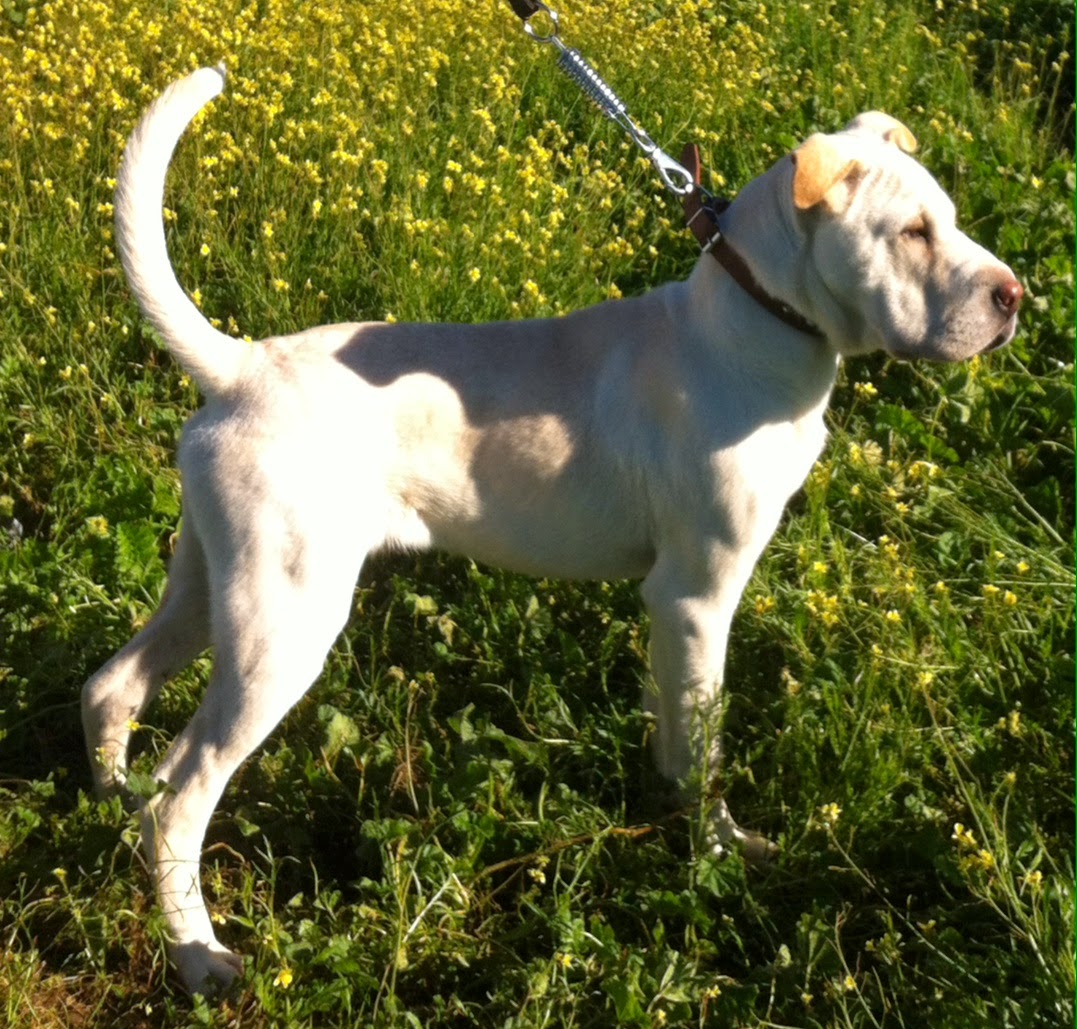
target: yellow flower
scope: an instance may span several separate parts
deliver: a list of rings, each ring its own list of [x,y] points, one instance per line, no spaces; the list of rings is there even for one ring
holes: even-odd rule
[[[811,590],[809,594],[805,605],[810,613],[821,620],[824,625],[829,628],[839,623],[840,599],[837,595],[829,595],[820,590]]]
[[[776,604],[775,597],[769,596],[760,596],[755,599],[755,611],[757,615],[764,615],[770,612],[775,608]]]
[[[798,695],[803,685],[797,680],[788,667],[784,667],[780,674],[780,679],[790,696]]]
[[[292,970],[285,964],[280,970],[274,980],[273,985],[285,990],[289,988],[293,981],[294,976]]]
[[[981,848],[973,859],[975,863],[985,871],[991,871],[995,866],[995,860],[992,853],[985,848]]]
[[[1035,870],[1023,876],[1023,881],[1026,886],[1034,892],[1039,892],[1042,888],[1044,875],[1039,870]]]
[[[837,824],[843,810],[837,803],[831,802],[820,806],[818,810],[823,822],[827,825],[832,827]]]
[[[922,460],[916,460],[909,468],[908,476],[910,480],[914,481],[923,478],[936,478],[942,473],[936,464]]]
[[[109,521],[103,516],[92,516],[86,520],[87,530],[91,536],[99,538],[107,538],[109,534]]]
[[[961,822],[955,823],[951,838],[957,842],[962,847],[968,849],[972,849],[976,847],[977,843],[975,835],[971,830],[966,828]]]
[[[883,457],[883,452],[881,446],[874,441],[870,440],[862,444],[861,451],[864,460],[869,466],[876,467],[882,463]]]
[[[1021,714],[1019,710],[1013,709],[1007,716],[1000,718],[997,723],[997,728],[1001,731],[1006,731],[1011,735],[1016,737],[1021,735],[1023,730],[1021,723]]]

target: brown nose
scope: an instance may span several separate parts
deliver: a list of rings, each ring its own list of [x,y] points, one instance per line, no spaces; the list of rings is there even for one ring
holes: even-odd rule
[[[994,287],[993,298],[996,305],[1004,314],[1011,315],[1017,311],[1024,293],[1023,286],[1015,279],[1010,279]]]

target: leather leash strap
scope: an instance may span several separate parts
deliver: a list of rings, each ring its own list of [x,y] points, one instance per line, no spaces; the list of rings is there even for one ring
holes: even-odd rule
[[[521,20],[526,21],[542,9],[542,5],[532,0],[508,0],[514,11]]]
[[[709,252],[729,273],[742,289],[766,310],[795,330],[823,339],[825,334],[815,325],[790,306],[767,293],[760,285],[743,259],[727,242],[720,232],[717,220],[719,214],[729,206],[729,201],[717,201],[713,206],[704,203],[699,188],[684,196],[684,210],[687,223],[704,252]],[[681,154],[680,163],[692,174],[694,182],[699,186],[701,168],[698,147],[689,143]]]

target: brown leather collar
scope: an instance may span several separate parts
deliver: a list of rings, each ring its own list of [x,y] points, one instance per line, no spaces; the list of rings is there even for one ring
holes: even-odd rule
[[[757,281],[744,260],[729,244],[719,231],[717,219],[720,209],[705,203],[700,190],[696,189],[684,197],[684,209],[688,226],[696,237],[703,251],[708,252],[724,267],[743,290],[765,309],[786,324],[799,331],[821,339],[825,337],[821,329],[790,306],[767,293]],[[689,144],[683,151],[680,162],[692,175],[697,187],[700,182],[700,160],[697,146]],[[729,202],[719,202],[723,211]]]

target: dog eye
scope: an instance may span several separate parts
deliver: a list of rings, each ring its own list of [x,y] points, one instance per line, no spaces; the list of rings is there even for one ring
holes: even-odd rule
[[[930,244],[933,238],[930,226],[922,218],[907,226],[901,233],[904,238]]]

